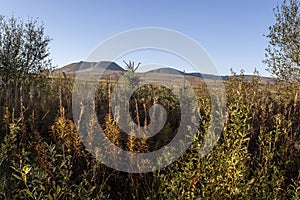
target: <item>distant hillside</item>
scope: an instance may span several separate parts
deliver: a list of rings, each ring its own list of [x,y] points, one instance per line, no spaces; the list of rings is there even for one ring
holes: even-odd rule
[[[185,73],[183,72],[173,68],[165,67],[167,68],[162,68],[151,70],[145,73],[158,73],[167,74],[182,75]]]
[[[192,76],[207,79],[220,80],[224,80],[227,78],[224,76],[218,76],[209,74],[195,73],[185,73],[179,70],[172,68],[158,68],[160,69],[151,70],[146,73],[159,73],[166,74],[179,75]]]
[[[195,78],[199,78],[211,80],[226,80],[233,76],[226,76],[209,74],[199,73],[194,72],[190,73],[185,73],[176,69],[172,68],[158,68],[160,69],[151,70],[146,73],[157,73],[161,74],[178,75],[184,75],[194,79]],[[270,77],[260,77],[262,82],[274,82],[274,79]],[[253,75],[244,75],[244,80],[246,81],[250,81],[253,77]],[[237,76],[239,76],[238,74]]]
[[[193,76],[205,79],[220,80],[226,80],[226,76],[219,76],[210,74],[196,73],[186,73],[186,75],[191,76]]]
[[[106,72],[102,75],[110,77],[111,75],[118,76],[122,73],[127,71],[114,62],[106,61],[96,62],[92,62],[80,61],[82,62],[74,63],[70,64],[56,70],[56,72],[63,72],[67,74],[73,75],[79,73],[92,73],[103,72],[104,68]],[[168,67],[162,68],[151,70],[145,73],[153,74],[153,77],[157,76],[154,74],[167,75],[168,75],[168,78],[173,78],[169,75],[176,77],[174,76],[180,75],[184,75],[194,79],[196,78],[200,78],[212,80],[227,80],[225,79],[232,77],[230,76],[220,76],[211,74],[195,73],[197,72],[191,73],[185,73],[179,70],[173,68]],[[263,82],[274,82],[274,79],[269,77],[260,77]],[[253,75],[245,75],[244,80],[248,81],[252,79]]]
[[[105,69],[108,71],[117,71],[121,72],[125,71],[124,69],[114,62],[106,61],[96,62],[92,62],[80,61],[82,62],[74,63],[70,64],[56,70],[56,71],[61,72],[65,72],[63,73],[69,74],[92,71],[95,72]]]

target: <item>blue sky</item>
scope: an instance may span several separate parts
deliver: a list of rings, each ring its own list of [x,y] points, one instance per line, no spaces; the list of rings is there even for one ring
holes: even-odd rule
[[[50,49],[53,64],[60,67],[70,63],[85,60],[96,47],[102,42],[111,36],[130,29],[146,27],[158,27],[172,29],[181,32],[197,41],[207,52],[216,65],[218,71],[222,74],[230,74],[230,67],[238,72],[241,68],[245,70],[246,74],[251,74],[256,67],[261,75],[271,75],[265,71],[266,66],[261,62],[264,57],[264,49],[266,48],[268,40],[263,35],[268,33],[268,27],[275,22],[273,8],[282,1],[270,0],[201,0],[196,1],[146,0],[107,0],[103,1],[55,0],[50,1],[32,0],[0,0],[0,14],[4,15],[20,17],[25,20],[29,17],[38,18],[39,21],[44,23],[46,29],[46,33],[52,38]],[[137,58],[136,62],[142,62],[144,61]]]

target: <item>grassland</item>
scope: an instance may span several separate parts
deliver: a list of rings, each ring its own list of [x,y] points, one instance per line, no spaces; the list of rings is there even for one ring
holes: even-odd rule
[[[73,118],[72,107],[73,79],[66,77],[50,78],[42,84],[17,86],[12,82],[1,87],[0,98],[1,102],[0,115],[1,119],[0,126],[0,199],[7,199],[243,199],[300,199],[300,102],[299,98],[300,84],[276,83],[266,83],[255,76],[249,81],[244,80],[242,76],[234,76],[225,81],[227,104],[221,137],[211,152],[201,159],[199,155],[199,150],[210,123],[211,113],[210,97],[203,81],[193,81],[193,87],[197,94],[199,105],[197,110],[200,120],[197,134],[192,145],[179,159],[165,168],[148,173],[125,173],[107,167],[86,150],[77,131]],[[114,144],[128,151],[137,152],[150,152],[167,144],[174,136],[180,122],[180,113],[178,102],[171,92],[163,87],[148,85],[137,90],[132,96],[129,104],[132,119],[141,126],[145,126],[149,121],[147,110],[154,102],[155,97],[159,96],[159,103],[165,107],[169,116],[165,125],[157,136],[146,140],[129,137],[119,129],[111,114],[110,95],[115,81],[100,81],[95,98],[95,107],[97,111],[97,119],[91,123],[99,123],[107,136]],[[93,141],[93,133],[87,138]]]

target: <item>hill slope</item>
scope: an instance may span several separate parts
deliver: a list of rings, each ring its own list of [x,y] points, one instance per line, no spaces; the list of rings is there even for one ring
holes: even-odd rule
[[[118,76],[122,73],[127,71],[114,62],[108,61],[95,62],[91,62],[81,61],[82,62],[73,63],[65,66],[56,70],[56,72],[64,72],[65,74],[72,75],[79,73],[99,73],[99,72],[106,76]],[[163,76],[168,75],[171,79],[173,75],[175,79],[177,75],[183,75],[188,76],[191,78],[195,79],[199,78],[211,80],[227,80],[225,79],[232,77],[230,76],[225,76],[209,74],[199,73],[196,72],[192,73],[185,73],[179,70],[169,67],[166,67],[162,68],[151,70],[145,73],[153,74],[154,77],[156,73],[158,75],[159,74]],[[263,82],[274,82],[273,78],[267,77],[260,77]],[[251,75],[245,75],[244,77],[246,81],[247,81],[251,80],[253,76]],[[104,74],[103,72],[105,69]]]
[[[64,72],[67,74],[77,73],[84,72],[93,71],[97,72],[101,70],[113,71],[117,71],[121,72],[125,71],[124,69],[114,62],[106,61],[96,62],[92,62],[80,61],[82,62],[74,63],[70,64],[56,70],[56,71],[60,72]]]

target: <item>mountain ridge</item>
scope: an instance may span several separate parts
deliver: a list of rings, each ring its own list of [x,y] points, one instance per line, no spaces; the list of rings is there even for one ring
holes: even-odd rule
[[[127,71],[116,63],[111,61],[89,62],[85,61],[81,61],[79,62],[75,62],[64,66],[55,70],[57,72],[63,72],[67,74],[72,74],[84,72],[93,72],[99,70],[104,70],[105,68],[105,75],[117,75]],[[181,75],[189,76],[199,78],[214,80],[225,80],[230,77],[233,77],[229,75],[218,75],[210,74],[195,72],[184,72],[171,67],[162,67],[162,68],[150,70],[143,73],[158,73],[162,74]],[[274,82],[274,79],[270,77],[266,77],[260,76],[264,81],[269,82]],[[246,81],[247,80],[251,80],[251,78],[255,75],[244,75]]]

